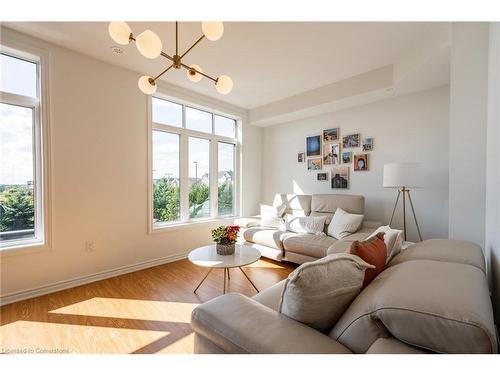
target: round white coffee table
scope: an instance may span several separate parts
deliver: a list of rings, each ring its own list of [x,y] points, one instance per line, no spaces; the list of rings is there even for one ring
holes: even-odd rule
[[[226,289],[226,275],[230,281],[229,269],[238,267],[258,293],[259,291],[255,285],[241,267],[254,263],[261,257],[261,253],[258,250],[248,246],[237,244],[235,246],[235,253],[232,255],[218,255],[216,249],[216,244],[197,248],[189,253],[188,258],[195,265],[209,268],[209,270],[194,290],[195,293],[213,269],[224,269],[224,283],[223,292],[225,295]]]

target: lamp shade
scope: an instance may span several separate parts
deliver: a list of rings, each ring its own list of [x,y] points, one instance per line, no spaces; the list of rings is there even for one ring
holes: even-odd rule
[[[408,187],[416,188],[423,187],[423,181],[421,167],[421,163],[414,163],[407,162],[403,163],[390,163],[384,165],[383,180],[383,187],[393,188]]]
[[[222,75],[218,77],[216,84],[216,88],[219,93],[225,95],[231,92],[233,87],[233,83],[232,79],[228,76],[224,75]]]
[[[202,22],[202,31],[206,38],[211,41],[216,41],[222,37],[224,31],[224,27],[222,22]]]
[[[143,93],[147,95],[153,94],[156,90],[156,84],[152,77],[146,76],[141,76],[138,82],[138,86]]]
[[[123,22],[110,22],[108,27],[108,31],[112,39],[117,43],[123,45],[129,44],[130,40],[130,36],[132,32],[130,28],[127,23]]]
[[[162,50],[162,44],[160,39],[153,31],[149,30],[145,30],[145,31],[138,35],[136,39],[136,44],[137,48],[142,55],[147,58],[152,59],[157,58],[161,54]]]

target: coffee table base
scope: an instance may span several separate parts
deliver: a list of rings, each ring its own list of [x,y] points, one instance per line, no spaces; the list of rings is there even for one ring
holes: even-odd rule
[[[227,293],[226,292],[226,276],[229,281],[230,279],[230,275],[229,268],[223,268],[224,272],[224,276],[223,281],[224,282],[223,287],[223,294]],[[236,267],[240,269],[240,270],[256,291],[259,292],[258,288],[255,285],[249,277],[243,270],[241,267]],[[212,272],[213,268],[210,268],[206,275],[203,278],[194,290],[193,292],[196,293],[196,292],[211,272]]]

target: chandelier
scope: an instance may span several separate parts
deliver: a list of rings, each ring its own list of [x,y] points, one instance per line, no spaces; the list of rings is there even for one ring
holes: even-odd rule
[[[200,42],[205,38],[211,41],[216,41],[222,37],[224,29],[222,22],[202,22],[202,29],[203,35],[196,40],[184,53],[179,54],[178,22],[175,22],[175,54],[171,56],[162,51],[162,43],[157,34],[150,30],[146,30],[135,37],[131,29],[127,23],[123,22],[109,22],[108,30],[111,37],[117,44],[126,45],[133,41],[135,42],[138,50],[143,56],[149,59],[154,59],[161,56],[168,60],[172,63],[155,77],[147,76],[146,75],[139,78],[138,85],[141,91],[146,94],[153,94],[157,89],[156,81],[164,74],[172,68],[177,69],[185,68],[188,79],[194,82],[198,82],[204,77],[213,81],[218,92],[225,95],[232,91],[233,85],[232,79],[226,75],[221,75],[216,78],[211,77],[203,72],[200,66],[194,64],[190,65],[184,64],[182,59]]]

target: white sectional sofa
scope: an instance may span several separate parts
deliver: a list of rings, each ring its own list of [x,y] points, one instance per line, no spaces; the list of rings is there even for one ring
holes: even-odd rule
[[[239,239],[239,243],[254,247],[265,257],[279,261],[287,261],[299,264],[318,259],[335,252],[343,252],[352,241],[366,239],[382,223],[373,221],[364,221],[360,229],[355,233],[339,240],[327,235],[321,236],[313,234],[299,234],[274,228],[260,226],[259,216],[249,218],[236,219],[234,224],[242,226]],[[285,214],[290,214],[296,216],[327,216],[325,232],[335,212],[339,207],[350,213],[357,214],[364,214],[364,197],[359,195],[327,194],[299,195],[295,194],[277,194],[272,202],[275,207],[286,204]]]

